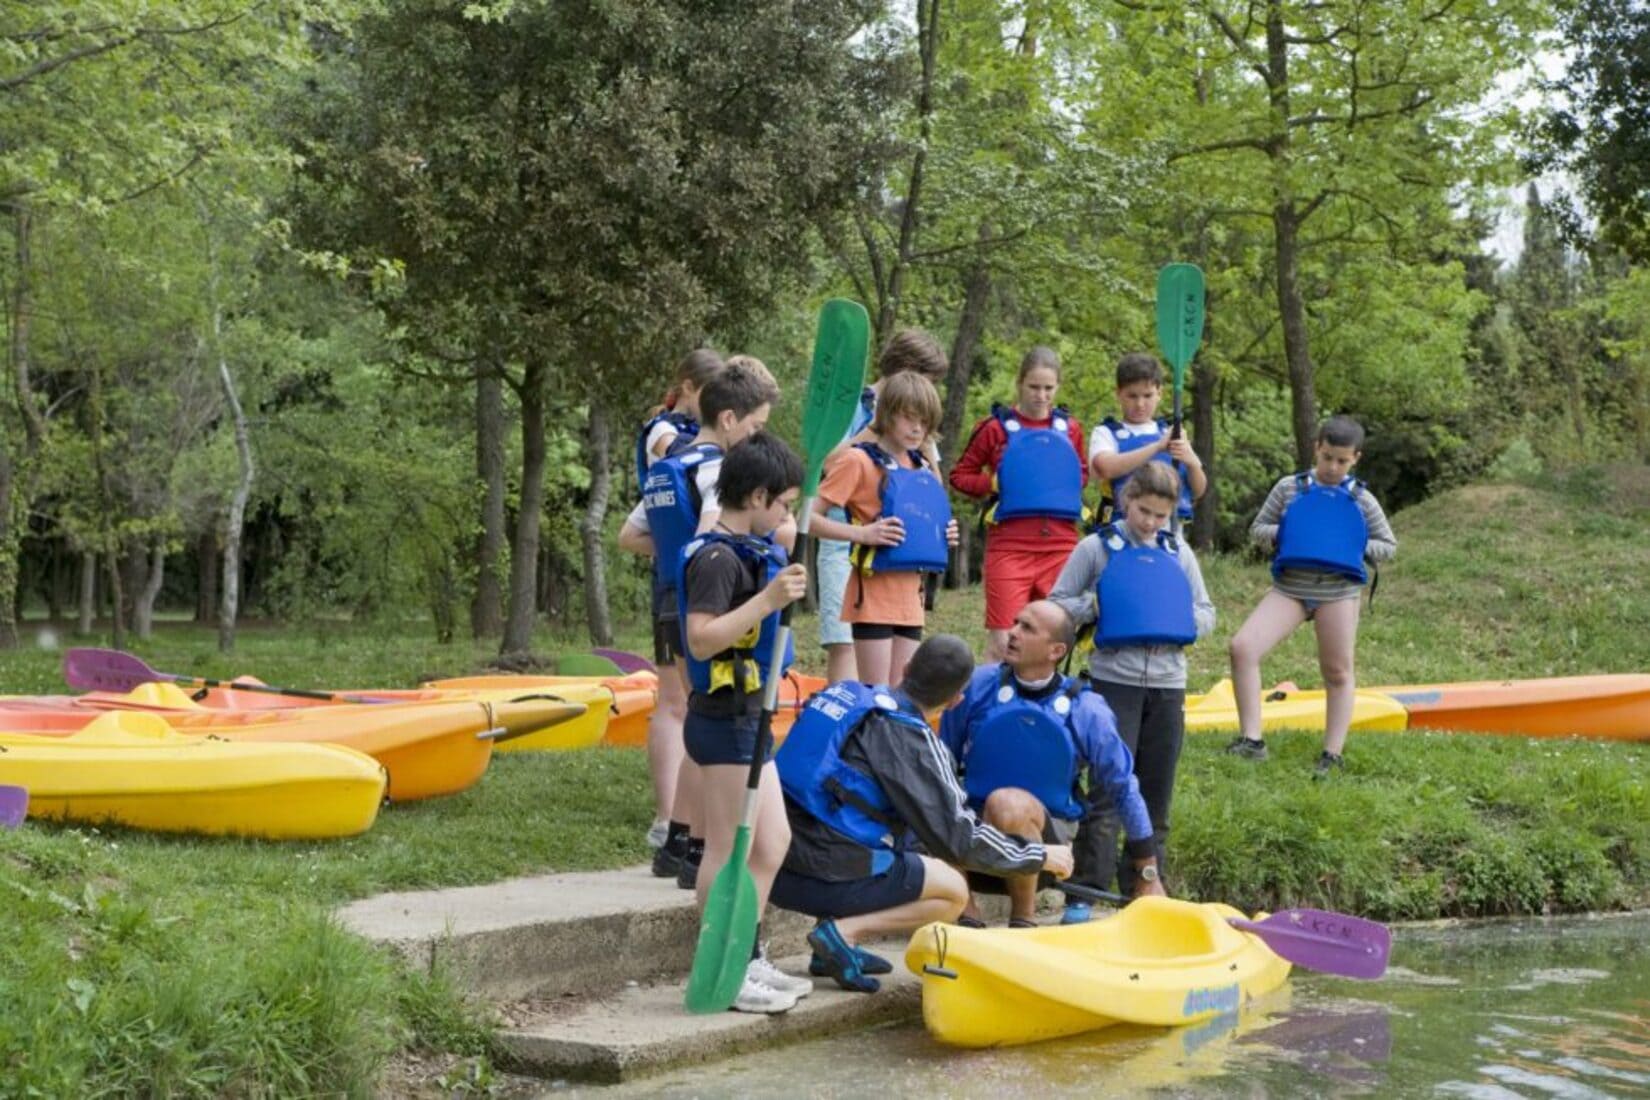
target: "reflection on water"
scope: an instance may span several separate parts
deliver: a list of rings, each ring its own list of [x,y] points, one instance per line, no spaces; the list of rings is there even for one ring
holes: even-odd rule
[[[1236,1012],[1191,1029],[1163,1030],[1125,1026],[1027,1047],[963,1052],[940,1046],[915,1023],[788,1047],[613,1088],[554,1089],[549,1096],[789,1097],[938,1096],[967,1098],[1017,1095],[1206,1097],[1441,1096],[1487,1099],[1650,1097],[1650,953],[1639,948],[1650,932],[1650,917],[1510,923],[1471,928],[1399,931],[1388,977],[1370,984],[1296,971],[1284,987]]]

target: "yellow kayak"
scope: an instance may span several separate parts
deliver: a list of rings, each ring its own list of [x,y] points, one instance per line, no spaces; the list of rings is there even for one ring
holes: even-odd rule
[[[621,676],[599,677],[508,674],[488,674],[428,681],[423,687],[445,691],[483,691],[561,697],[588,704],[586,720],[558,728],[550,738],[529,738],[525,745],[500,745],[501,751],[543,751],[583,747],[602,741],[611,745],[646,745],[648,722],[658,698],[658,676],[652,671],[642,671]]]
[[[1323,731],[1325,723],[1325,691],[1279,686],[1262,692],[1262,732],[1285,729],[1294,730]],[[1238,733],[1237,711],[1231,681],[1223,678],[1204,695],[1187,695],[1185,703],[1185,728],[1187,732]],[[1408,711],[1386,694],[1361,690],[1356,694],[1350,730],[1355,731],[1399,732],[1407,727]]]
[[[557,733],[563,724],[587,723],[585,704],[533,698],[507,702],[478,693],[429,693],[431,700],[236,710],[204,706],[173,683],[147,683],[127,693],[95,692],[73,697],[0,697],[0,729],[39,734],[74,732],[109,712],[156,715],[176,730],[240,741],[329,743],[346,746],[374,757],[389,771],[388,797],[393,801],[409,801],[461,792],[480,780],[495,750],[513,738]]]
[[[0,735],[0,783],[24,786],[29,792],[28,817],[95,824],[109,822],[150,831],[238,835],[278,839],[318,839],[348,836],[365,831],[374,822],[385,791],[386,771],[368,755],[331,744],[243,742],[177,733],[159,716],[137,712],[103,714],[80,731],[64,736]]]
[[[1114,916],[1085,924],[1031,929],[969,929],[935,922],[914,932],[905,956],[906,967],[921,977],[924,1022],[931,1034],[946,1044],[969,1047],[1023,1044],[1079,1033],[1123,1022],[1152,1026],[1191,1026],[1231,1012],[1284,983],[1291,967],[1255,935],[1230,928],[1226,919],[1244,914],[1218,902],[1201,904],[1162,897],[1138,898]]]

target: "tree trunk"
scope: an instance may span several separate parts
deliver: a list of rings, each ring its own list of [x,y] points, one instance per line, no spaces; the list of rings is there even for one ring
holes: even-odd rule
[[[45,418],[36,403],[32,388],[32,211],[24,201],[15,199],[11,205],[15,242],[15,261],[9,305],[10,361],[15,398],[24,430],[21,451],[13,454],[7,441],[0,438],[0,649],[12,649],[18,646],[17,612],[20,572],[21,542],[33,496],[33,466],[45,436]]]
[[[499,559],[505,543],[505,494],[506,490],[504,441],[505,417],[502,380],[495,370],[488,368],[478,378],[476,396],[476,442],[477,472],[484,489],[480,530],[475,547],[476,582],[471,609],[472,636],[478,639],[498,636],[503,628],[502,591],[498,571]]]
[[[876,342],[879,347],[892,337],[896,325],[905,278],[915,243],[925,171],[926,154],[930,143],[932,123],[932,93],[937,57],[939,0],[916,0],[921,77],[918,88],[917,105],[920,138],[914,156],[901,216],[897,248],[876,320]]]
[[[138,638],[146,640],[152,637],[153,631],[154,606],[163,584],[166,553],[164,536],[156,535],[149,551],[149,563],[147,577],[136,602],[134,619]]]
[[[122,576],[121,555],[115,547],[106,551],[105,560],[110,602],[111,634],[111,644],[116,649],[124,649],[126,645],[126,611],[125,590]]]
[[[207,624],[214,620],[218,597],[219,540],[216,530],[200,534],[197,545],[197,587],[194,620],[197,624]]]
[[[1266,79],[1274,138],[1270,153],[1273,176],[1273,220],[1276,273],[1276,287],[1292,403],[1292,424],[1298,468],[1310,467],[1317,418],[1314,373],[1304,306],[1299,287],[1299,230],[1309,212],[1298,205],[1290,176],[1291,157],[1288,35],[1280,0],[1268,0],[1266,29],[1267,47]]]
[[[522,447],[522,469],[520,496],[511,561],[507,615],[500,649],[501,653],[526,652],[530,650],[536,615],[537,571],[539,553],[545,456],[546,450],[544,436],[546,367],[542,362],[530,361],[526,366],[520,391]]]
[[[1273,217],[1277,276],[1277,290],[1291,398],[1291,419],[1298,468],[1305,469],[1311,466],[1317,421],[1314,368],[1311,358],[1305,310],[1298,283],[1298,214],[1292,200],[1283,199],[1274,206]]]
[[[223,653],[232,652],[235,646],[240,601],[241,555],[246,510],[255,478],[255,466],[251,447],[248,422],[222,346],[222,309],[216,291],[215,267],[212,279],[214,345],[217,351],[219,379],[232,419],[239,474],[226,514],[222,534],[221,599],[218,618],[218,650]]]
[[[83,550],[81,554],[77,631],[81,636],[89,635],[93,632],[96,616],[96,582],[97,554],[91,550]]]
[[[948,471],[963,449],[967,403],[975,356],[983,331],[992,288],[991,272],[983,260],[977,260],[966,281],[964,300],[951,353],[940,432],[943,468]],[[971,516],[958,516],[960,535],[958,548],[951,554],[944,583],[949,590],[968,584],[973,523]],[[978,237],[982,245],[992,237],[990,227],[981,225]]]
[[[20,547],[13,516],[14,470],[8,441],[0,438],[0,605],[0,651],[18,648],[18,635],[13,596],[17,590]]]
[[[1217,377],[1214,367],[1206,362],[1192,374],[1192,442],[1208,479],[1205,495],[1196,502],[1191,529],[1191,541],[1200,551],[1213,545],[1217,531],[1219,492],[1216,462],[1215,413]]]
[[[585,607],[589,635],[593,643],[600,646],[612,645],[613,635],[605,573],[604,529],[606,513],[612,485],[611,454],[611,432],[607,414],[594,399],[589,410],[586,460],[589,464],[591,479],[588,502],[580,525],[585,584]]]

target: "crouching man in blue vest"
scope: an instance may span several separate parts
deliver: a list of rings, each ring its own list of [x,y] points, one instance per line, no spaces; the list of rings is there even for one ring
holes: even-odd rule
[[[891,972],[890,962],[857,946],[868,937],[906,933],[933,921],[954,921],[968,900],[968,884],[954,865],[993,874],[1034,876],[1040,869],[1062,878],[1072,872],[1071,848],[1007,834],[978,820],[956,778],[953,761],[923,715],[956,704],[975,669],[973,653],[962,639],[941,633],[926,640],[914,651],[897,690],[845,680],[830,686],[810,699],[775,758],[792,832],[791,846],[769,896],[773,904],[820,919],[807,938],[814,952],[810,973],[832,977],[843,989],[874,993],[880,986],[874,975]],[[911,841],[919,841],[926,854],[913,851]]]
[[[1118,735],[1114,716],[1103,698],[1073,678],[1061,675],[1057,667],[1075,643],[1075,622],[1060,605],[1044,600],[1029,603],[1018,613],[1007,637],[1004,663],[982,666],[972,677],[961,705],[945,713],[940,737],[958,763],[969,803],[989,824],[1012,836],[1040,837],[1047,843],[1070,844],[1086,806],[1079,780],[1086,770],[1090,791],[1103,790],[1120,810],[1128,838],[1127,852],[1137,868],[1135,896],[1166,893],[1159,880],[1151,819],[1134,775],[1133,756]],[[1010,928],[1033,927],[1038,875],[1021,873],[1002,876],[1011,904]],[[983,928],[972,900],[961,924]],[[971,875],[975,889],[992,889],[996,884]]]

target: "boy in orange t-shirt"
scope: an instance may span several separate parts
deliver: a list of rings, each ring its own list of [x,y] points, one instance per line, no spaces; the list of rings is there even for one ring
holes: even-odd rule
[[[897,547],[910,538],[955,545],[958,530],[946,504],[943,515],[925,520],[937,529],[908,532],[900,516],[883,515],[883,490],[889,472],[872,452],[906,470],[916,470],[937,484],[933,488],[943,496],[943,485],[921,456],[922,445],[938,428],[942,412],[940,398],[932,383],[919,372],[904,372],[885,380],[870,428],[877,438],[871,451],[861,445],[845,449],[831,457],[814,503],[813,529],[819,537],[846,541],[868,554],[881,547]],[[843,596],[841,617],[852,629],[858,677],[862,682],[896,686],[921,639],[925,619],[922,571],[866,569],[862,566],[849,572]],[[845,508],[853,522],[833,521],[826,511],[833,507]]]

